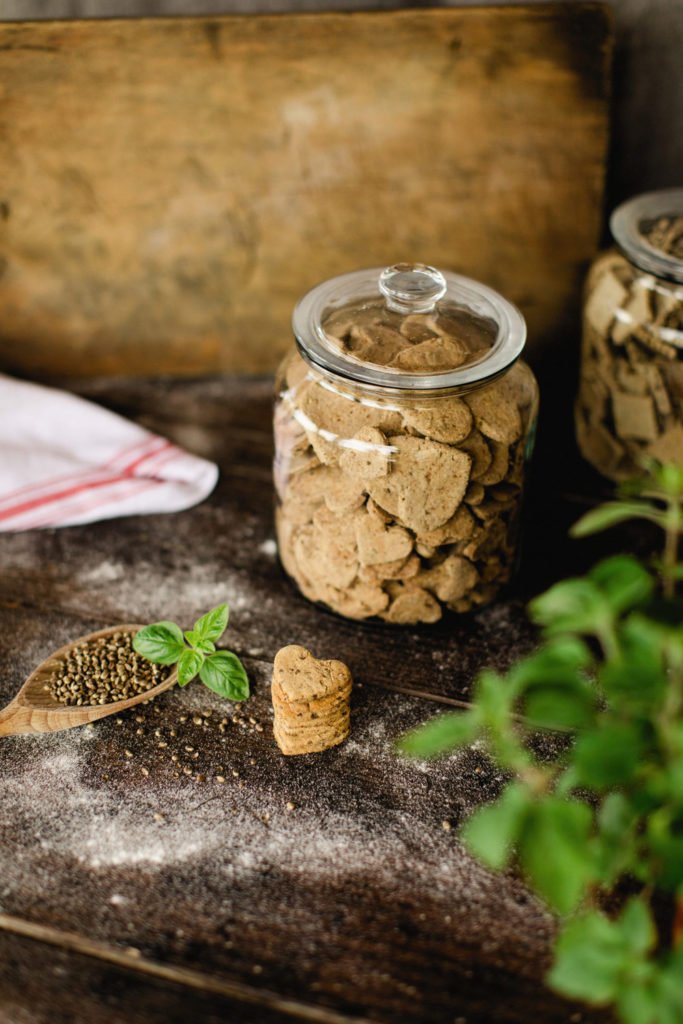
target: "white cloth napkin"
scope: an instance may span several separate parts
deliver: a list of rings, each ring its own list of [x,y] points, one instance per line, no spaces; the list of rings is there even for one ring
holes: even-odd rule
[[[97,405],[69,393],[0,375],[0,531],[20,531],[44,527],[61,527],[127,515],[176,512],[190,507],[207,498],[217,483],[218,469],[214,463],[190,454],[166,440]]]

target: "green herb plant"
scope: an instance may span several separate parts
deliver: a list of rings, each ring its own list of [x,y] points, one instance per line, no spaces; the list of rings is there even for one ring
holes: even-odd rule
[[[530,613],[542,634],[538,649],[502,676],[486,669],[477,680],[470,710],[441,714],[401,740],[404,754],[433,758],[480,740],[509,779],[496,801],[477,810],[465,823],[461,835],[472,854],[491,869],[502,870],[514,861],[531,887],[561,918],[548,982],[558,993],[599,1006],[614,1004],[623,1024],[681,1024],[683,1020],[683,649],[683,602],[676,588],[683,578],[679,552],[683,521],[683,467],[649,463],[647,476],[622,488],[619,499],[590,511],[573,527],[573,536],[582,537],[634,517],[660,526],[664,536],[663,557],[648,565],[625,553],[600,562],[584,577],[561,581],[530,603]],[[570,734],[557,740],[555,757],[534,755],[532,734],[552,731]]]
[[[229,651],[216,649],[216,644],[227,628],[229,613],[228,605],[224,603],[214,608],[197,620],[191,630],[184,632],[174,622],[162,621],[146,626],[135,635],[133,645],[135,651],[150,661],[158,664],[178,666],[178,685],[184,686],[198,676],[203,684],[221,696],[234,701],[245,700],[249,695],[249,681],[243,665],[237,655]]]

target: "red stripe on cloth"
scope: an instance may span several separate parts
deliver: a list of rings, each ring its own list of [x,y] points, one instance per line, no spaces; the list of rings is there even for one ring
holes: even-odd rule
[[[127,490],[123,497],[111,493],[105,500],[88,504],[78,503],[74,506],[68,506],[62,509],[52,509],[41,516],[35,517],[26,522],[20,521],[12,529],[17,532],[28,530],[63,526],[72,523],[74,519],[99,508],[117,504],[121,500],[126,500],[158,485],[157,481],[144,477],[137,477],[125,481],[120,480],[115,484],[110,484],[108,489],[115,489],[125,483]],[[135,514],[131,512],[122,514]],[[3,525],[0,530],[5,529]]]
[[[88,501],[88,494],[84,492],[84,501],[69,503],[63,507],[51,508],[48,513],[35,519],[30,517],[27,523],[21,521],[16,529],[31,529],[62,524],[65,520],[91,512],[96,509],[121,502],[150,488],[165,482],[163,477],[156,476],[160,467],[185,454],[182,450],[174,448],[161,457],[154,467],[151,475],[146,472],[144,476],[117,479],[109,484],[109,488],[113,490],[122,485],[126,485],[126,492],[122,494],[97,495],[94,500]],[[132,512],[123,514],[136,514]]]
[[[15,502],[19,498],[42,491],[50,491],[56,486],[77,481],[83,482],[87,479],[100,477],[102,473],[111,470],[119,460],[142,448],[143,450],[157,443],[160,439],[155,436],[148,436],[142,440],[128,446],[97,467],[86,467],[78,471],[53,477],[21,487],[5,493],[0,496],[0,507],[11,501]]]
[[[4,510],[0,511],[0,522],[23,514],[34,509],[67,498],[84,491],[108,485],[119,480],[135,476],[135,470],[152,457],[167,449],[174,447],[170,441],[164,441],[162,445],[154,451],[140,455],[117,473],[99,480],[93,480],[79,483],[56,492],[30,499]]]

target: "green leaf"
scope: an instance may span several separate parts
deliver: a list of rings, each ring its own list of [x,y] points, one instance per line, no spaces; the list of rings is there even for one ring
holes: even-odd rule
[[[529,606],[533,621],[544,627],[549,636],[561,633],[573,632],[595,635],[605,623],[612,619],[610,606],[598,586],[592,580],[576,578],[560,582],[532,601]]]
[[[593,865],[587,851],[593,814],[588,806],[575,800],[565,800],[555,797],[546,797],[529,808],[519,840],[519,857],[521,865],[533,886],[552,909],[561,914],[569,913],[577,907],[592,876]]]
[[[589,574],[589,578],[596,583],[601,591],[606,597],[613,612],[618,615],[644,602],[653,593],[654,581],[650,574],[636,558],[624,555],[617,555],[598,563]]]
[[[142,628],[136,634],[133,640],[133,647],[135,651],[147,659],[155,663],[165,665],[175,664],[185,649],[182,631],[175,623],[167,621],[161,621]]]
[[[556,991],[569,998],[580,999],[596,1005],[605,1005],[613,1001],[619,992],[621,976],[627,960],[627,952],[624,948],[623,938],[618,928],[602,914],[596,911],[589,911],[568,921],[561,930],[555,945],[555,961],[548,976],[549,983]]]
[[[644,984],[638,981],[622,984],[616,1000],[619,1016],[623,1024],[664,1024],[661,1014],[661,1005],[656,992],[648,982]]]
[[[526,789],[520,784],[514,783],[507,786],[500,798],[493,804],[482,807],[473,814],[464,825],[462,832],[463,840],[473,855],[491,869],[500,870],[507,864],[511,849],[523,825],[523,820],[530,803],[530,798]]]
[[[482,725],[494,731],[507,732],[515,696],[515,690],[505,679],[492,670],[486,669],[480,673],[475,685],[474,696],[480,713]]]
[[[638,815],[624,794],[616,792],[607,794],[597,813],[598,832],[595,844],[597,871],[602,883],[608,887],[614,884],[622,874],[633,870],[638,854],[635,842],[635,834],[638,823]]]
[[[571,729],[589,724],[594,718],[595,690],[584,674],[593,661],[588,646],[578,637],[562,635],[548,639],[541,648],[514,666],[507,675],[507,683],[523,696],[523,713],[528,723],[534,727],[553,729]]]
[[[683,580],[683,563],[672,566],[665,565],[663,561],[660,559],[655,561],[655,566],[661,574],[665,575],[674,580],[679,581]]]
[[[204,656],[201,652],[187,649],[183,651],[178,663],[178,682],[180,686],[184,686],[197,676],[204,662]]]
[[[589,668],[594,660],[585,642],[574,636],[560,635],[550,639],[539,649],[515,665],[508,674],[508,678],[516,687],[518,691],[538,683],[550,683],[574,681],[577,675]]]
[[[683,466],[673,463],[655,463],[652,466],[652,474],[663,493],[674,498],[683,498]]]
[[[627,903],[620,915],[617,924],[624,938],[625,945],[635,956],[642,956],[651,951],[657,941],[657,932],[648,906],[644,899],[637,897],[632,897]]]
[[[683,986],[680,981],[683,976],[683,943],[679,943],[678,947],[672,952],[664,963],[659,962],[657,971],[653,984],[656,994],[660,1017],[655,1024],[680,1024],[683,1019]]]
[[[654,863],[658,885],[662,890],[675,891],[683,888],[683,811],[676,815],[669,807],[661,806],[647,817],[646,834],[650,855],[649,859]]]
[[[213,653],[216,649],[215,643],[209,640],[204,640],[195,630],[185,631],[184,637],[190,645],[196,649],[205,653]]]
[[[200,640],[217,642],[227,628],[229,613],[228,604],[224,603],[214,608],[199,619],[194,624],[193,631]]]
[[[666,696],[668,685],[663,658],[662,632],[641,615],[633,614],[620,624],[619,631],[620,657],[604,664],[598,674],[598,682],[607,698],[613,706],[624,707],[634,710],[650,711],[659,705]]]
[[[532,728],[564,730],[573,730],[591,725],[595,719],[595,696],[589,687],[577,682],[573,684],[561,685],[537,686],[528,692],[524,704],[524,717]]]
[[[437,715],[429,721],[408,733],[399,740],[398,748],[401,753],[415,758],[430,758],[442,756],[460,747],[469,745],[479,735],[480,723],[476,709],[468,711],[456,712]]]
[[[642,735],[640,729],[632,723],[609,722],[603,726],[580,736],[577,740],[573,757],[578,783],[599,790],[630,782],[636,773],[644,747]]]
[[[571,537],[582,538],[601,531],[633,518],[642,518],[655,523],[662,527],[664,522],[662,514],[646,501],[614,501],[602,505],[588,512],[575,523],[570,531]]]
[[[206,657],[200,672],[201,681],[209,688],[223,697],[233,701],[245,700],[249,695],[249,683],[246,671],[237,655],[227,651],[219,651]]]

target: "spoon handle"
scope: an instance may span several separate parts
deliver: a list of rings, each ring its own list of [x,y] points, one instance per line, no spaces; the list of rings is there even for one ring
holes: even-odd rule
[[[13,700],[9,705],[0,710],[0,737],[14,735],[22,733],[33,732],[30,720],[31,714],[29,710],[18,706]]]

